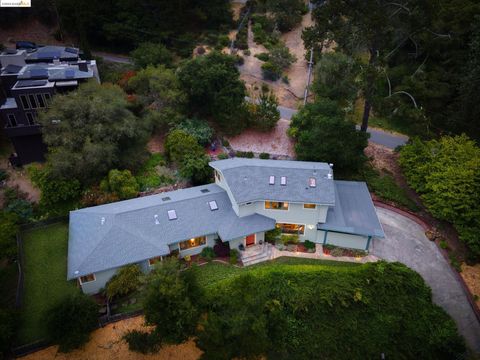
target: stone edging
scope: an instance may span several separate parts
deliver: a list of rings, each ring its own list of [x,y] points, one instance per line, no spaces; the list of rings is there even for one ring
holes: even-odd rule
[[[479,323],[480,323],[480,309],[475,301],[473,296],[463,277],[459,273],[458,271],[451,266],[447,251],[437,246],[437,247],[449,266],[457,280],[460,284],[463,289],[469,303]],[[408,218],[416,223],[422,227],[426,231],[431,230],[432,226],[416,215],[412,213],[395,207],[377,200],[373,200],[374,204],[377,207],[383,208],[392,211]]]

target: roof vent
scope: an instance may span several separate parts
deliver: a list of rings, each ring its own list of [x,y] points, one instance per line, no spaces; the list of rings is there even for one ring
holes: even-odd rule
[[[333,163],[329,163],[330,168],[333,168],[334,164]]]
[[[158,215],[156,213],[154,216],[155,224],[157,225],[161,224],[160,223],[158,219]]]
[[[208,203],[211,211],[213,211],[218,210],[218,206],[216,201],[214,199],[213,201],[209,201]]]
[[[175,210],[168,210],[168,216],[169,220],[173,220],[177,219],[177,215]]]
[[[269,178],[269,183],[270,185],[274,185],[275,183],[275,176],[271,175]]]
[[[287,182],[287,180],[286,176],[282,176],[281,179],[280,185],[282,186],[286,186]]]
[[[211,191],[208,189],[201,189],[200,191],[203,193],[208,193]]]
[[[101,225],[104,225],[105,223],[105,219],[106,221],[105,217],[102,217],[101,220]]]
[[[309,187],[316,187],[316,178],[309,178]]]
[[[167,196],[168,197],[164,197],[163,196],[162,201],[167,201],[171,200],[171,198]]]
[[[327,178],[329,179],[333,179],[333,175],[330,173],[328,173]]]

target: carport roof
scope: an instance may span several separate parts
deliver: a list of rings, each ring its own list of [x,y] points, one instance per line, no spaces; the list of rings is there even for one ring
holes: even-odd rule
[[[368,189],[364,182],[344,181],[334,181],[335,189],[335,206],[328,209],[326,222],[317,224],[318,229],[366,236],[385,237],[384,232],[379,220]]]

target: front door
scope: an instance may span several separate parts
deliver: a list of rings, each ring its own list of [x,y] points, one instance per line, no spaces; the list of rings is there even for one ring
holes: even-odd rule
[[[251,234],[251,235],[246,236],[246,246],[254,245],[255,243],[255,234]]]

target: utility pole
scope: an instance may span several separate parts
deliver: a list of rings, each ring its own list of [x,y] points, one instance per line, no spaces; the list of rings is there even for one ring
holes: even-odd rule
[[[308,72],[307,81],[304,93],[304,105],[306,105],[308,96],[311,77],[313,66],[313,46],[310,50],[310,56]]]

